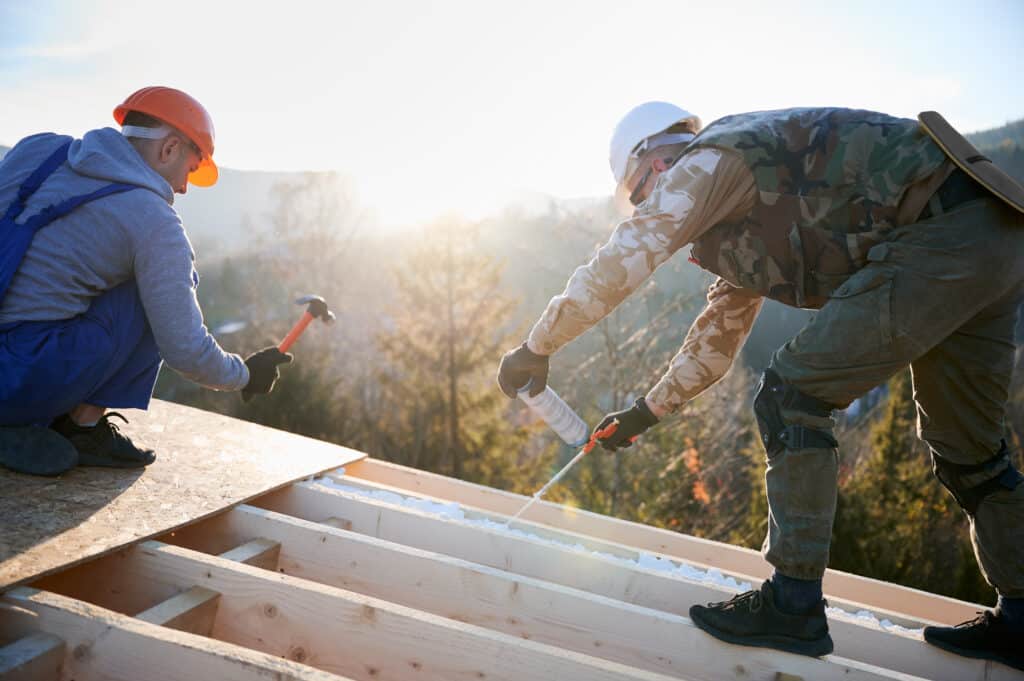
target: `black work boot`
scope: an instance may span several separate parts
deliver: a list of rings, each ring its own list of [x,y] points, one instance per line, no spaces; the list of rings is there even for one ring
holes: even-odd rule
[[[56,419],[50,427],[68,439],[78,451],[79,459],[78,465],[123,468],[134,468],[146,466],[156,460],[153,450],[139,448],[110,421],[110,417],[116,416],[127,423],[127,419],[118,412],[108,412],[93,426],[79,426],[66,414]]]
[[[997,612],[986,610],[974,619],[951,627],[926,626],[923,631],[924,639],[931,644],[953,653],[967,657],[994,660],[1019,670],[1024,670],[1024,633],[1009,628]]]
[[[79,455],[72,443],[49,428],[33,426],[0,427],[0,464],[16,472],[45,476],[56,476],[76,466],[79,461]]]
[[[726,602],[713,603],[706,606],[693,605],[689,611],[690,617],[697,626],[718,639],[735,644],[770,648],[808,656],[821,656],[833,652],[833,643],[828,631],[824,599],[807,614],[800,615],[785,613],[778,609],[770,582],[766,580],[759,589],[743,593]]]

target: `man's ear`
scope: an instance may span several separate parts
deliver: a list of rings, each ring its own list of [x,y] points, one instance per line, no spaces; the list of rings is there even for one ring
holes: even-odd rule
[[[666,161],[660,157],[656,157],[652,162],[652,166],[655,171],[660,174],[666,171],[670,167]]]
[[[160,143],[160,152],[159,157],[161,162],[166,163],[173,159],[178,150],[178,147],[181,143],[180,139],[174,135],[169,135]]]

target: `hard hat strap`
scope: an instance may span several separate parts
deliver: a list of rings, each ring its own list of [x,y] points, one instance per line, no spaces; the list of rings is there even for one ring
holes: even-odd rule
[[[121,134],[127,138],[162,139],[176,131],[169,126],[163,125],[156,127],[148,127],[132,125],[122,126]]]

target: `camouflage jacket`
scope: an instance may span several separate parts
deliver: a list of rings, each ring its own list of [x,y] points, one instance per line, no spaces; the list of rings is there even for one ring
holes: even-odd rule
[[[748,215],[715,226],[695,241],[692,255],[700,265],[736,285],[793,306],[819,308],[838,285],[865,264],[868,249],[884,240],[887,232],[897,225],[901,201],[911,187],[935,174],[947,158],[915,121],[867,111],[827,108],[758,112],[725,117],[707,126],[687,149],[718,148],[739,152],[755,178],[758,199]]]
[[[553,298],[529,335],[528,346],[535,352],[549,355],[600,321],[674,253],[723,220],[736,219],[750,211],[756,194],[753,178],[738,154],[706,148],[686,155],[659,177],[655,190],[630,219],[619,224],[612,235],[589,263],[575,270],[563,293]],[[673,412],[724,375],[744,342],[762,304],[762,297],[719,280],[709,288],[708,304],[690,328],[683,345],[659,383],[647,394],[649,402]]]

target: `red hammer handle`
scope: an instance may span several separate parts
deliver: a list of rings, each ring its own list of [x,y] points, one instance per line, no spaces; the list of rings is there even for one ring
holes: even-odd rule
[[[286,353],[304,331],[314,318],[307,310],[303,316],[293,327],[279,345],[278,348],[281,353]]]

